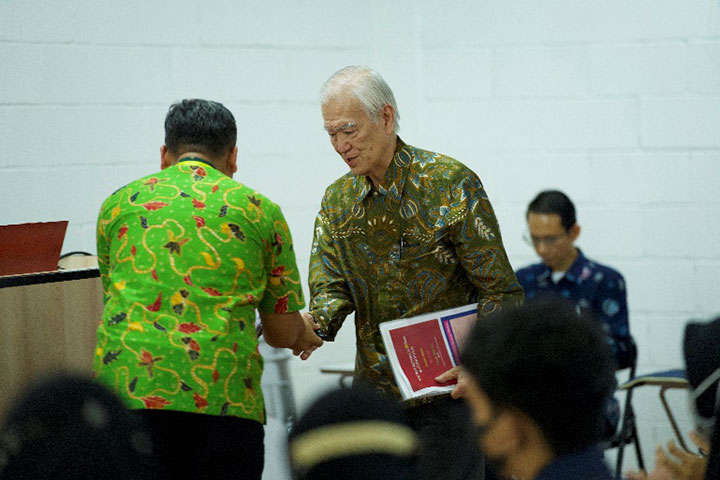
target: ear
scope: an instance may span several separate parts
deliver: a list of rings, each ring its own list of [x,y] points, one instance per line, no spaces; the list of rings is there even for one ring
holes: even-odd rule
[[[573,241],[574,242],[578,237],[580,233],[580,227],[577,223],[571,227],[568,232],[569,232],[569,236],[572,242]]]
[[[231,172],[230,177],[237,171],[237,156],[238,150],[236,146],[229,151],[226,162],[229,172]]]
[[[166,145],[162,145],[160,151],[161,149],[161,169],[165,169],[174,164],[169,153],[168,147]]]
[[[381,117],[383,124],[383,129],[387,135],[394,133],[395,112],[394,108],[390,105],[386,104],[383,108],[381,112]]]

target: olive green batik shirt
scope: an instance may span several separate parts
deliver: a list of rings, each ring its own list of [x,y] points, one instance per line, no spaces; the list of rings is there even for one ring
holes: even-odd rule
[[[264,402],[260,383],[263,369],[255,325],[255,312],[282,313],[297,311],[305,306],[289,229],[279,207],[260,193],[233,180],[200,159],[185,157],[173,166],[133,182],[114,193],[103,204],[97,223],[98,260],[104,291],[105,312],[98,328],[94,367],[95,376],[119,394],[130,408],[162,409],[214,415],[227,415],[265,422]]]
[[[326,190],[316,222],[310,265],[310,311],[330,339],[334,338],[346,316],[354,311],[357,337],[356,377],[399,396],[378,327],[381,322],[478,302],[479,315],[487,315],[506,303],[517,304],[522,303],[523,293],[507,257],[493,210],[479,177],[466,166],[447,156],[405,145],[398,137],[398,144],[392,161],[379,188],[375,191],[368,177],[345,174]]]

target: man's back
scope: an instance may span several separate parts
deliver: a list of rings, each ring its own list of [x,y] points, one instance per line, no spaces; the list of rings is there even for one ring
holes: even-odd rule
[[[233,180],[203,161],[183,158],[176,165],[132,183],[111,195],[103,205],[98,222],[98,251],[106,305],[102,324],[99,328],[94,373],[125,396],[133,408],[154,408],[236,416],[262,421],[264,414],[260,382],[262,359],[256,350],[255,309],[279,313],[302,308],[303,302],[290,235],[279,208],[265,197]]]

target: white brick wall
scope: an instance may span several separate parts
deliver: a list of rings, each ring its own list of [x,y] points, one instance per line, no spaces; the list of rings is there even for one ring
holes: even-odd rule
[[[718,123],[720,108],[720,95],[711,96],[656,98],[641,101],[641,114],[640,127],[643,146],[647,148],[720,148],[720,131]]]
[[[516,268],[536,260],[531,248],[521,241],[526,203],[542,188],[562,188],[576,201],[583,232],[579,244],[589,256],[620,268],[628,282],[632,329],[640,346],[641,371],[681,365],[680,339],[686,320],[720,314],[720,296],[714,293],[720,273],[720,91],[720,2],[714,0],[496,0],[357,2],[341,6],[332,1],[297,2],[199,1],[120,2],[81,0],[70,2],[5,0],[0,2],[0,223],[60,219],[71,220],[64,250],[94,250],[94,221],[99,204],[114,188],[158,168],[164,115],[170,102],[195,95],[224,102],[235,114],[239,129],[239,179],[262,191],[282,205],[293,232],[299,264],[305,281],[313,221],[324,187],[345,171],[324,135],[316,95],[321,82],[340,66],[367,63],[381,71],[394,89],[402,115],[401,134],[410,143],[452,155],[478,172],[492,198],[512,263]],[[336,380],[318,374],[320,364],[353,359],[354,338],[349,319],[336,343],[327,345],[307,362],[293,361],[295,393],[300,407]],[[654,394],[639,394],[643,447],[650,463],[653,445],[670,436]],[[686,425],[683,402],[677,404]]]
[[[720,93],[720,42],[715,41],[713,42],[704,41],[702,42],[693,42],[690,47],[690,91],[703,94],[716,94]]]
[[[592,84],[592,92],[597,95],[660,95],[681,93],[686,89],[688,73],[687,62],[687,46],[680,41],[666,44],[641,44],[633,43],[602,45],[589,48],[590,77]]]
[[[521,46],[523,47],[496,48],[494,52],[494,90],[496,95],[502,97],[574,97],[586,95],[588,90],[588,57],[584,46],[549,46],[537,47]]]
[[[9,122],[6,108],[0,108],[0,132],[7,132],[9,128]],[[0,152],[7,152],[7,134],[0,133]],[[3,170],[11,164],[11,159],[6,155],[0,155],[0,169],[4,169]],[[5,201],[6,195],[2,195],[1,198]]]

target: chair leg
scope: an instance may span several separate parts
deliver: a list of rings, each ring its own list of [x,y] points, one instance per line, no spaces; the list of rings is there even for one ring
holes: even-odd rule
[[[639,438],[634,420],[633,423],[633,440],[635,448],[637,461],[638,462],[638,466],[640,470],[645,470],[644,461],[643,459],[641,447],[639,442]]]
[[[668,388],[663,386],[660,390],[659,394],[663,407],[670,422],[674,432],[679,444],[685,451],[690,452],[684,441],[669,405],[665,397],[665,393]]]
[[[624,419],[623,431],[621,433],[621,442],[618,448],[618,453],[615,471],[615,480],[622,480],[622,466],[624,455],[624,447],[626,443],[633,442],[639,470],[644,470],[645,468],[639,437],[635,420],[635,416],[631,406],[629,406],[627,412],[627,418]]]
[[[624,445],[625,447],[624,441],[620,441],[622,442],[618,448],[616,465],[614,478],[617,480],[622,480],[622,466],[624,450]]]
[[[632,442],[634,445],[639,468],[644,470],[644,463],[638,435],[634,412],[631,405],[628,401],[623,417],[623,421],[619,435],[619,442],[618,449],[615,472],[615,476],[616,480],[622,479],[622,466],[624,458],[624,448],[626,444]]]

